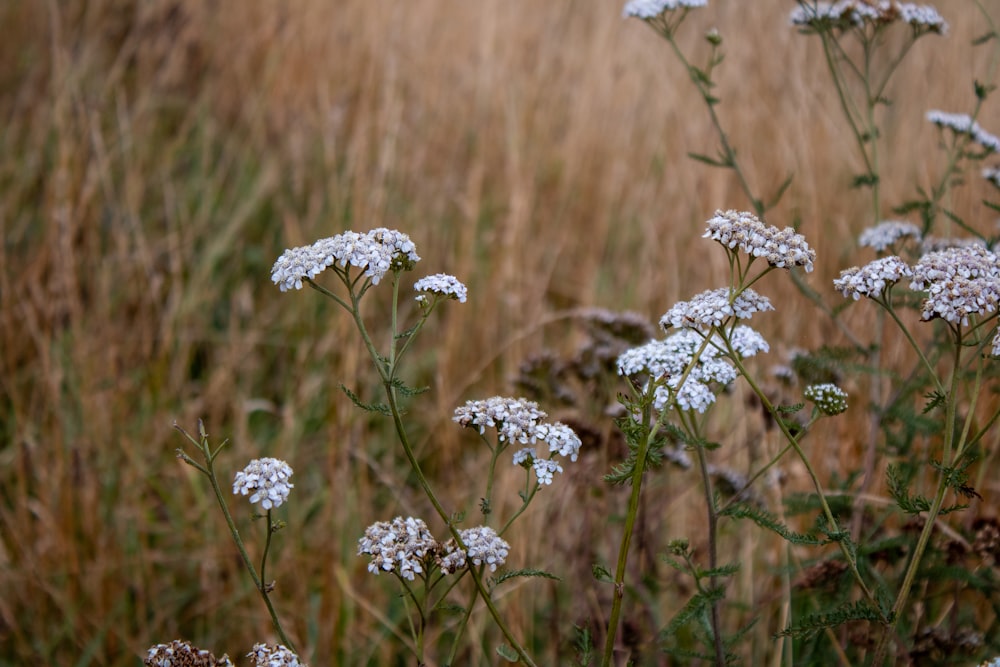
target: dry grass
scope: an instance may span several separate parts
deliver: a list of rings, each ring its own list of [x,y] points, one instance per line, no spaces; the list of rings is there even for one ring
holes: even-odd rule
[[[316,1],[239,3],[15,0],[0,7],[0,114],[0,425],[0,664],[127,665],[145,646],[179,636],[234,654],[270,633],[200,480],[172,458],[181,442],[169,425],[204,418],[212,434],[233,440],[225,464],[236,470],[252,455],[280,455],[300,471],[276,562],[281,573],[276,599],[313,664],[391,664],[390,623],[398,623],[402,609],[385,581],[366,577],[354,543],[366,524],[401,513],[427,514],[386,429],[359,415],[336,387],[340,382],[369,391],[372,376],[346,318],[311,293],[282,295],[268,283],[269,266],[282,249],[350,228],[393,227],[411,234],[429,271],[453,272],[469,285],[470,305],[445,309],[422,342],[415,377],[434,390],[420,399],[422,450],[437,473],[450,504],[474,510],[466,476],[477,469],[461,433],[445,423],[453,407],[468,398],[506,392],[519,362],[544,346],[566,349],[573,332],[559,313],[579,305],[636,310],[655,318],[679,298],[717,285],[725,258],[697,237],[714,209],[748,207],[732,176],[685,159],[687,151],[712,153],[716,143],[691,85],[662,42],[639,23],[620,20],[618,2],[508,0],[479,2]],[[845,188],[857,166],[814,42],[786,27],[786,5],[718,2],[685,26],[685,40],[699,53],[701,32],[714,24],[726,38],[721,114],[759,192],[770,193],[792,172],[796,180],[770,222],[784,226],[796,220],[821,257],[809,284],[830,294],[829,279],[857,260],[852,239],[867,224],[865,196]],[[965,110],[973,105],[971,80],[986,71],[969,44],[978,16],[967,2],[941,2],[953,34],[921,42],[899,75],[886,125],[885,200],[899,203],[938,174],[925,109]],[[516,560],[586,580],[592,560],[613,558],[606,515],[621,499],[599,489],[609,456],[592,452],[514,537]],[[599,617],[607,601],[530,585],[511,594],[509,610],[530,599],[540,614],[514,618],[515,631],[528,637],[557,633],[539,659],[555,665],[573,623]],[[671,472],[652,481],[643,534],[696,535],[701,525],[690,477]],[[790,285],[774,279],[762,287],[780,308],[761,326],[775,349],[813,346],[831,336]],[[738,536],[748,565],[739,582],[742,600],[768,600],[777,584],[778,544],[751,531]],[[865,426],[846,419],[829,428],[822,470],[857,467]],[[760,427],[736,410],[726,422],[732,449],[761,437]],[[959,191],[954,208],[971,212],[985,192],[977,182]],[[652,601],[656,626],[668,619],[672,603]],[[996,106],[987,106],[982,125],[1000,129]],[[752,655],[765,656],[769,639],[763,631]],[[539,544],[528,537],[542,529],[552,540]],[[994,476],[979,491],[997,491]]]

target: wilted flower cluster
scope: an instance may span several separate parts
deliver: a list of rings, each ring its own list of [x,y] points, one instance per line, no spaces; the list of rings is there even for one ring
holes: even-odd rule
[[[901,259],[897,256],[889,256],[873,261],[861,268],[853,267],[842,271],[839,278],[833,281],[834,286],[845,297],[852,297],[855,301],[862,297],[875,298],[879,297],[887,286],[894,284],[904,277],[912,276],[911,268]]]
[[[652,19],[666,12],[684,8],[692,8],[703,7],[707,5],[707,0],[630,0],[624,6],[622,14],[625,18],[633,17],[645,20]]]
[[[939,317],[951,323],[968,324],[969,315],[982,315],[995,312],[1000,301],[1000,262],[995,254],[979,246],[969,246],[932,252],[923,256],[913,268],[911,289],[927,291],[927,295],[922,308],[924,321]]]
[[[916,32],[944,34],[948,31],[948,25],[933,6],[899,2],[892,0],[842,0],[837,2],[802,2],[791,13],[790,18],[791,24],[817,29],[832,28],[843,30],[854,28],[862,28],[867,25],[882,26],[898,21],[911,25]]]
[[[805,399],[812,401],[821,412],[826,415],[831,416],[840,414],[847,409],[847,393],[834,384],[830,383],[826,383],[807,386],[804,392]]]
[[[663,379],[665,384],[657,387],[653,405],[658,411],[669,407],[673,394],[678,408],[703,412],[714,402],[717,390],[723,388],[735,380],[738,374],[729,360],[719,355],[724,343],[718,335],[713,335],[712,340],[702,351],[687,378],[681,386],[685,369],[690,365],[705,339],[700,333],[690,329],[682,329],[662,340],[655,340],[627,351],[618,358],[618,373],[626,377],[647,375],[647,382]],[[768,350],[767,342],[755,331],[743,324],[735,328],[731,340],[740,356],[749,357]]]
[[[305,663],[300,661],[298,657],[294,652],[282,645],[269,646],[263,643],[256,643],[251,652],[246,655],[251,659],[251,664],[257,667],[306,667]]]
[[[969,116],[965,114],[950,113],[937,110],[929,110],[926,115],[928,121],[943,129],[947,129],[958,135],[966,135],[986,150],[991,153],[1000,151],[1000,138],[982,129],[980,125]]]
[[[422,574],[429,560],[433,558],[439,548],[439,544],[433,537],[423,520],[411,517],[405,518],[397,517],[390,522],[378,522],[368,527],[359,542],[358,555],[368,554],[372,558],[367,570],[377,575],[381,572],[394,572],[406,580],[414,580],[416,574]]]
[[[149,648],[143,663],[148,667],[233,667],[233,664],[227,655],[217,659],[209,651],[197,648],[185,641],[175,640],[168,644],[159,644]]]
[[[878,252],[883,252],[896,243],[899,239],[907,237],[920,241],[922,237],[920,229],[913,223],[901,221],[883,221],[877,225],[864,230],[859,237],[859,244],[863,247],[872,247]]]
[[[286,462],[273,458],[253,459],[242,471],[236,474],[233,484],[233,494],[250,495],[250,503],[260,502],[262,507],[266,510],[279,507],[287,498],[293,485],[288,481],[293,473],[292,469]]]
[[[451,275],[439,273],[427,276],[417,281],[414,285],[414,290],[418,292],[438,294],[448,298],[456,300],[461,303],[465,303],[467,299],[467,290],[466,286]],[[427,294],[419,294],[415,299],[421,302],[426,302],[427,298]]]
[[[313,278],[330,266],[337,264],[342,267],[350,266],[361,268],[375,285],[391,270],[410,270],[420,259],[415,250],[415,246],[406,234],[384,228],[378,228],[365,233],[348,231],[333,237],[321,239],[311,245],[288,249],[278,258],[272,269],[272,280],[283,291],[302,288],[304,280]]]
[[[514,465],[532,465],[540,484],[546,485],[551,484],[553,473],[563,471],[562,467],[551,458],[557,454],[576,462],[581,444],[580,438],[571,428],[559,422],[548,423],[543,421],[548,414],[539,409],[537,403],[525,399],[495,396],[487,399],[469,401],[455,410],[453,420],[464,427],[478,428],[480,434],[485,433],[486,428],[497,428],[499,441],[533,446],[522,448],[514,453]],[[548,445],[549,453],[548,459],[541,457],[534,447],[539,441]]]
[[[763,258],[772,266],[778,268],[790,268],[794,266],[803,266],[806,272],[812,272],[815,259],[815,251],[810,248],[803,236],[790,227],[780,230],[776,227],[763,224],[753,213],[730,210],[724,212],[720,210],[707,223],[707,230],[703,237],[715,240],[730,250],[737,249],[755,258]]]
[[[774,310],[769,300],[751,289],[745,289],[733,298],[728,288],[704,291],[689,301],[677,303],[660,318],[660,325],[665,331],[672,327],[682,327],[696,329],[707,329],[720,326],[730,318],[749,319],[754,313]]]

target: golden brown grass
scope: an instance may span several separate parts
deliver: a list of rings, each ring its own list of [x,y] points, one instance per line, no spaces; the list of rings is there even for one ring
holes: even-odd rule
[[[299,471],[276,560],[279,584],[275,599],[312,664],[390,664],[401,608],[387,579],[368,578],[354,546],[365,525],[401,513],[427,514],[388,432],[355,410],[336,385],[371,389],[372,374],[346,317],[310,292],[281,295],[269,282],[269,267],[281,250],[350,228],[393,227],[411,234],[428,270],[453,272],[469,285],[470,304],[446,308],[420,344],[419,378],[433,387],[415,409],[422,449],[452,505],[473,511],[476,460],[447,416],[464,399],[506,392],[519,362],[545,345],[565,349],[573,337],[558,313],[581,305],[634,310],[656,318],[676,300],[715,285],[725,273],[724,256],[698,237],[715,208],[748,208],[732,175],[686,160],[687,151],[713,153],[716,141],[687,77],[652,30],[619,18],[619,2],[517,0],[468,2],[315,1],[238,3],[16,0],[0,6],[0,113],[0,416],[0,663],[127,665],[149,644],[182,636],[219,653],[244,651],[271,631],[200,480],[172,457],[181,441],[169,426],[204,418],[212,435],[232,439],[224,464],[234,471],[254,455],[279,455]],[[865,195],[845,189],[858,165],[814,42],[789,29],[783,3],[718,2],[686,23],[683,40],[698,54],[703,30],[716,25],[726,39],[720,113],[759,193],[771,194],[790,172],[796,180],[770,221],[781,226],[798,222],[821,257],[809,283],[830,295],[829,279],[858,260],[852,238],[867,224]],[[585,582],[592,560],[614,558],[607,515],[622,499],[601,489],[608,456],[588,456],[513,535],[516,559],[570,577],[561,585],[516,588],[506,608],[528,600],[543,613],[513,618],[515,633],[555,637],[539,654],[541,663],[556,664],[574,623],[602,617],[608,601]],[[970,109],[973,80],[987,68],[969,45],[978,17],[968,2],[941,2],[953,34],[922,41],[900,71],[886,125],[885,201],[899,203],[936,176],[934,136],[922,115],[927,108]],[[779,309],[760,324],[777,354],[830,338],[790,284],[776,278],[762,285]],[[701,525],[690,477],[671,472],[652,481],[644,530],[696,536]],[[778,543],[751,531],[728,537],[744,545],[739,597],[753,602],[775,595]],[[822,470],[855,468],[867,426],[847,416],[814,439]],[[727,419],[733,465],[745,465],[742,445],[762,436],[756,423],[737,410]],[[753,646],[753,665],[767,655],[777,619],[767,618]],[[970,212],[985,192],[977,182],[958,191],[955,209]],[[677,601],[650,601],[664,623]],[[988,105],[982,125],[1000,129],[1000,116]],[[489,624],[477,615],[473,636]]]

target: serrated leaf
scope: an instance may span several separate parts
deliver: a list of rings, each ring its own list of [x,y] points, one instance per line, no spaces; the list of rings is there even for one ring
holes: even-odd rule
[[[600,564],[592,564],[592,574],[596,580],[605,583],[613,583],[613,578],[610,572],[607,568]]]
[[[879,623],[883,620],[880,613],[863,599],[853,603],[846,603],[829,612],[806,615],[797,623],[789,626],[775,634],[775,638],[788,636],[800,638],[811,636],[827,628],[833,628],[848,622],[857,621],[867,621]]]
[[[509,579],[520,577],[540,577],[558,581],[562,580],[558,576],[541,570],[527,568],[510,571],[506,571],[495,579],[497,585]]]
[[[369,404],[362,401],[359,396],[344,385],[340,383],[341,390],[345,393],[355,406],[363,410],[388,416],[392,414],[391,409],[387,405],[379,403],[373,403]]]

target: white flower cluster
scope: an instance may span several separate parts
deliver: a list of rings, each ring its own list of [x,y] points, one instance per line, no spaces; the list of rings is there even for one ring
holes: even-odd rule
[[[803,266],[806,272],[812,272],[816,255],[806,242],[804,237],[791,228],[780,230],[776,227],[766,225],[750,212],[741,212],[730,210],[724,212],[720,210],[707,223],[707,230],[703,237],[715,240],[730,250],[737,249],[755,258],[763,258],[773,267],[789,269],[793,266]]]
[[[384,228],[378,228],[365,233],[348,231],[333,237],[321,239],[311,245],[288,249],[278,258],[272,269],[271,279],[283,292],[292,289],[302,289],[304,279],[311,279],[332,265],[358,267],[376,284],[391,270],[409,270],[420,259],[415,250],[415,246],[406,234]]]
[[[413,287],[415,291],[438,294],[448,298],[456,300],[461,303],[465,303],[467,299],[467,289],[465,285],[459,281],[453,276],[447,274],[439,273],[424,277],[416,282]],[[427,299],[427,294],[419,294],[416,298],[417,301],[426,303]]]
[[[400,577],[412,581],[416,574],[424,573],[424,566],[428,559],[432,559],[439,548],[439,544],[433,537],[423,520],[411,517],[405,518],[397,517],[390,522],[377,522],[366,529],[364,536],[359,541],[358,554],[372,556],[367,570],[376,575],[383,571],[388,572],[395,571]]]
[[[933,6],[898,2],[894,0],[841,0],[836,2],[802,2],[790,14],[790,23],[815,29],[828,28],[847,29],[852,27],[861,28],[867,25],[885,25],[898,21],[908,24],[918,31],[924,33],[947,34],[948,24]]]
[[[485,563],[493,573],[505,563],[511,546],[491,528],[483,526],[459,531],[460,536],[467,549],[466,556],[472,563],[478,566]]]
[[[251,503],[260,502],[262,507],[266,510],[278,507],[284,503],[294,485],[288,481],[293,473],[292,469],[286,462],[273,458],[253,459],[242,471],[236,474],[233,484],[233,493],[244,495],[252,494],[249,499]]]
[[[1000,261],[995,254],[980,246],[975,245],[935,251],[924,255],[914,267],[910,289],[927,291],[927,297],[923,304],[922,319],[927,320],[939,317],[951,323],[968,324],[969,315],[982,315],[995,312],[1000,301]]]
[[[933,124],[943,129],[948,129],[956,134],[968,136],[987,151],[993,153],[1000,151],[1000,138],[982,129],[979,124],[966,114],[949,113],[938,110],[929,110],[926,115],[927,120]]]
[[[660,411],[670,406],[672,398],[681,409],[703,412],[713,403],[717,392],[735,380],[738,374],[730,362],[719,354],[725,342],[715,333],[711,342],[701,353],[683,385],[680,384],[685,370],[691,363],[704,340],[703,336],[694,330],[682,329],[662,340],[655,340],[627,351],[618,357],[617,363],[619,375],[628,377],[646,375],[647,383],[665,377],[665,384],[657,387],[653,406]],[[731,339],[734,347],[741,356],[748,357],[768,349],[768,344],[757,332],[743,324],[735,328]]]
[[[983,239],[976,237],[967,237],[963,238],[951,237],[940,237],[928,236],[923,239],[921,243],[921,250],[922,254],[928,254],[933,252],[955,248],[962,248],[977,247],[985,249],[987,245]]]
[[[456,408],[452,420],[464,427],[478,427],[479,433],[483,434],[487,428],[497,428],[500,441],[519,442],[523,444],[533,443],[535,439],[536,426],[547,417],[547,413],[539,409],[538,404],[523,398],[512,398],[496,396],[487,399],[467,401],[465,405]]]
[[[221,658],[216,658],[209,651],[197,648],[185,641],[175,640],[168,644],[158,644],[148,649],[147,656],[143,659],[143,664],[148,667],[233,667],[233,663],[226,654]]]
[[[864,230],[859,237],[859,245],[863,247],[871,247],[878,252],[883,252],[896,243],[899,239],[907,237],[914,238],[919,242],[922,237],[920,229],[913,223],[902,221],[883,221],[877,225]]]
[[[845,297],[851,297],[855,300],[859,300],[862,296],[870,298],[878,298],[888,285],[893,285],[904,277],[912,277],[912,271],[908,265],[897,256],[889,256],[875,260],[860,268],[854,267],[841,271],[840,277],[833,281],[834,286]]]
[[[488,428],[496,428],[500,442],[514,442],[532,446],[522,448],[514,453],[514,465],[532,465],[540,484],[547,485],[551,483],[553,474],[564,470],[552,457],[558,455],[576,462],[582,442],[571,428],[560,422],[547,423],[543,421],[548,414],[539,409],[537,403],[525,399],[495,396],[484,400],[470,400],[455,410],[453,420],[464,427],[477,427],[481,435]],[[548,458],[542,458],[533,446],[540,441],[548,445],[549,454]]]
[[[635,17],[645,20],[654,18],[668,11],[674,11],[680,8],[695,8],[707,6],[707,0],[629,0],[624,6],[622,13],[623,18]]]
[[[995,166],[993,167],[988,167],[983,169],[982,174],[983,178],[988,181],[996,187],[1000,189],[1000,167]]]
[[[754,313],[775,310],[768,299],[749,288],[744,290],[733,298],[728,288],[704,291],[689,301],[677,303],[660,318],[660,325],[666,332],[670,327],[702,329],[720,326],[732,317],[748,320]]]
[[[830,383],[819,384],[807,386],[804,392],[805,399],[812,401],[823,414],[830,416],[841,414],[847,409],[847,393],[834,384]]]
[[[262,643],[257,643],[247,655],[251,660],[251,664],[257,667],[306,667],[306,663],[300,661],[299,657],[292,651],[283,645],[276,645],[272,646]]]

